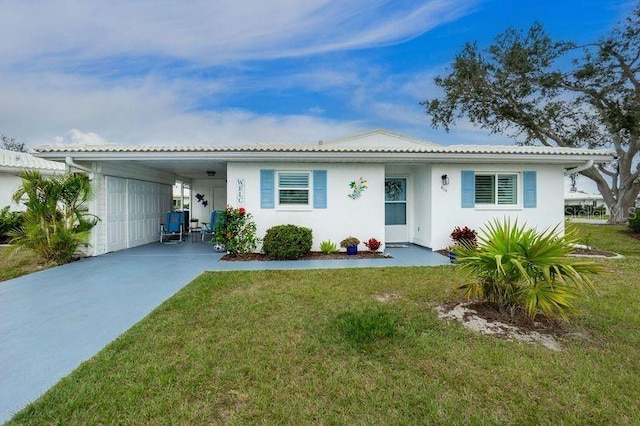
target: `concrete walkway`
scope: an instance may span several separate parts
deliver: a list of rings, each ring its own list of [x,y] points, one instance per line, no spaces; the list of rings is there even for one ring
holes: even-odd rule
[[[71,263],[0,283],[0,423],[7,421],[13,414],[38,397],[59,380],[70,373],[82,362],[95,354],[204,271],[365,267],[422,266],[449,264],[447,259],[428,250],[414,246],[387,250],[394,257],[389,259],[262,262],[219,262],[221,254],[212,253],[211,245],[199,243],[185,243],[177,245],[163,245],[156,243]]]

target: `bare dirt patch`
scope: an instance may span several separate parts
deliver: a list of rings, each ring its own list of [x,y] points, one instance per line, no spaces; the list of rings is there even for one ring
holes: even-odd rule
[[[334,260],[345,259],[349,260],[360,259],[378,259],[391,258],[390,255],[377,252],[364,251],[360,251],[354,255],[348,255],[344,252],[332,254],[326,254],[322,252],[309,252],[296,260]],[[220,260],[227,261],[271,261],[274,259],[269,259],[265,254],[259,253],[252,253],[240,256],[236,256],[229,254],[224,255]]]
[[[515,312],[514,315],[500,312],[491,305],[486,303],[474,302],[460,303],[456,302],[438,306],[436,310],[441,319],[455,320],[461,323],[465,327],[471,330],[482,334],[489,335],[508,340],[515,340],[538,344],[555,351],[559,351],[563,349],[558,340],[567,334],[562,323],[539,318],[532,320],[523,312]]]

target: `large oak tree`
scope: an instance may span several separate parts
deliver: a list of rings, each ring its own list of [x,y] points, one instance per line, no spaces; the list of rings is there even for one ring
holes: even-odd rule
[[[514,138],[520,143],[567,147],[609,148],[615,151],[617,159],[614,163],[595,166],[580,173],[594,181],[612,213],[610,222],[624,222],[640,191],[640,20],[640,3],[628,18],[600,40],[581,46],[571,41],[556,41],[549,37],[540,24],[535,24],[526,32],[510,29],[499,35],[491,46],[481,51],[475,43],[467,43],[454,60],[449,74],[435,78],[435,84],[445,90],[442,98],[428,99],[422,103],[434,127],[442,127],[448,131],[458,119],[465,117],[479,127]]]

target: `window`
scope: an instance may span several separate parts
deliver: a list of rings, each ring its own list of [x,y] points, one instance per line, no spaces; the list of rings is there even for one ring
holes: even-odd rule
[[[280,205],[290,206],[295,205],[310,205],[310,172],[278,172],[277,184],[278,194],[278,201]]]
[[[517,182],[518,174],[475,174],[475,204],[504,205],[516,205],[518,202]]]

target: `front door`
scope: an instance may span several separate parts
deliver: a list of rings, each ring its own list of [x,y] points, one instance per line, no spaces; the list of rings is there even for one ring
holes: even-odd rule
[[[407,200],[407,178],[385,178],[385,243],[402,242],[408,242],[407,211],[408,211]]]

